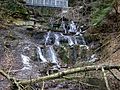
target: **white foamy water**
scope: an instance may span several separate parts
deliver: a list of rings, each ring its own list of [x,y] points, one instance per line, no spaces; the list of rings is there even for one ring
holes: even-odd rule
[[[37,51],[39,55],[39,57],[42,61],[43,63],[48,62],[46,58],[43,56],[42,51],[40,47],[37,47]]]
[[[51,31],[50,30],[47,34],[47,36],[45,40],[45,45],[46,45],[50,37],[50,35]]]
[[[30,58],[29,57],[22,54],[21,55],[21,56],[24,68],[23,66],[22,70],[30,69],[28,70],[32,69],[32,66],[30,64]]]
[[[58,34],[54,34],[55,36],[55,43],[54,44],[58,46],[60,45],[60,38]]]
[[[71,36],[66,36],[68,40],[68,44],[71,46],[75,45],[74,44],[74,41],[73,41]]]
[[[90,62],[96,62],[94,61],[98,60],[97,56],[98,55],[94,54],[92,55],[91,55],[89,63]]]
[[[86,45],[86,42],[83,36],[83,34],[80,34],[80,35],[82,39],[83,44]]]
[[[60,68],[60,65],[59,67],[57,56],[55,51],[53,47],[54,46],[51,46],[47,47],[47,57],[50,61],[52,63],[56,65],[53,65],[58,67],[56,68]]]
[[[69,32],[77,32],[77,28],[74,22],[72,20],[71,22]]]
[[[74,41],[75,45],[79,45],[78,44],[76,37],[74,35]]]
[[[55,63],[56,65],[58,63],[56,54],[53,48],[53,46],[49,46],[48,49],[48,53],[51,60],[51,63]]]

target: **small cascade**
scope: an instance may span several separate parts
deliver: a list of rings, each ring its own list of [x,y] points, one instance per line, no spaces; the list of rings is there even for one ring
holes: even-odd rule
[[[57,66],[57,68],[61,68],[60,67],[58,63],[58,61],[55,50],[54,50],[53,46],[48,46],[46,49],[46,56],[49,61],[54,65],[52,66]]]
[[[46,58],[43,56],[42,51],[40,47],[37,47],[37,52],[39,56],[38,60],[39,59],[43,62],[41,63],[45,63],[48,62]]]
[[[49,40],[51,31],[50,30],[47,34],[47,37],[45,39],[45,44],[46,46],[48,42],[49,44]]]
[[[75,40],[76,39],[76,44],[78,44],[82,47],[86,47],[86,49],[89,49],[89,47],[88,47],[83,35],[85,31],[82,31],[81,28],[79,32],[77,31],[75,35],[74,36]],[[78,41],[76,38],[78,37]],[[78,42],[79,40],[79,44]],[[82,27],[83,27],[83,26],[82,25]]]
[[[24,67],[20,70],[31,70],[32,68],[32,66],[30,64],[30,58],[29,57],[22,54],[21,53],[22,63],[23,61],[23,65]]]
[[[46,49],[46,56],[49,60],[51,63],[56,64],[57,64],[57,59],[56,54],[53,48],[53,46],[48,46]]]
[[[76,37],[74,37],[74,41],[75,45],[79,45],[78,44]]]
[[[68,43],[71,47],[72,46],[74,45],[74,41],[73,41],[71,36],[66,36],[66,38],[68,39]]]
[[[72,21],[71,20],[69,32],[74,33],[78,32],[77,31],[77,28],[74,22]]]
[[[83,34],[80,34],[80,35],[82,39],[83,45],[86,45],[86,42],[83,36]]]
[[[54,34],[55,36],[55,43],[53,43],[57,46],[61,45],[60,44],[60,38],[59,34]]]

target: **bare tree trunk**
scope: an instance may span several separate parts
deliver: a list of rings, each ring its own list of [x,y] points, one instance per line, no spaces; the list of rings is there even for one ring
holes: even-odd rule
[[[52,80],[58,78],[64,78],[64,76],[71,74],[77,73],[81,72],[94,71],[102,70],[103,71],[102,67],[103,68],[104,66],[104,70],[108,70],[113,69],[118,69],[116,70],[120,69],[120,65],[107,65],[101,64],[103,65],[94,65],[90,66],[80,67],[69,69],[64,71],[49,75],[50,76],[39,77],[35,79],[27,80],[18,80],[13,77],[11,77],[2,70],[0,70],[0,74],[5,77],[10,81],[11,85],[12,85],[18,88],[17,90],[21,90],[19,89],[21,85],[25,85],[32,84],[40,82],[44,82],[48,80]],[[105,77],[105,74],[104,75]]]
[[[58,78],[62,78],[62,77],[67,75],[76,73],[89,71],[102,70],[102,67],[104,67],[104,70],[117,69],[119,69],[120,67],[120,65],[92,65],[94,66],[89,66],[81,67],[70,69],[64,71],[49,75],[50,76],[39,77],[35,79],[29,80],[24,80],[19,82],[19,84],[25,85],[31,83],[42,82],[43,81],[50,80]]]

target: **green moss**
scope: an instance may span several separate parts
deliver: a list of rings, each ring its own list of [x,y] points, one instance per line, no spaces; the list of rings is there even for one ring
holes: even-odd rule
[[[5,1],[1,1],[0,8],[2,8],[2,10],[0,12],[1,16],[3,16],[3,18],[8,18],[14,15],[15,13],[15,15],[23,17],[27,17],[28,13],[28,11],[26,7],[22,4],[20,3],[16,0],[3,0]],[[17,13],[18,14],[16,14],[16,13]]]
[[[92,25],[95,26],[99,25],[105,17],[109,12],[109,11],[113,9],[112,8],[114,1],[113,0],[104,0],[104,3],[103,1],[99,1],[99,3],[97,0],[94,6],[92,7],[94,7],[91,15],[92,19],[91,20]]]

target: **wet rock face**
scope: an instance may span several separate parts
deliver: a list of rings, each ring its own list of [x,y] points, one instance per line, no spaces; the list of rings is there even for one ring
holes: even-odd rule
[[[46,75],[46,72],[49,71],[53,73],[55,71],[59,71],[61,68],[61,66],[68,66],[72,67],[76,62],[78,60],[87,59],[85,58],[89,56],[86,55],[87,50],[81,49],[80,49],[82,44],[82,47],[87,46],[85,42],[84,38],[81,32],[77,32],[79,33],[76,35],[77,31],[76,32],[76,27],[74,23],[75,22],[71,22],[71,30],[66,31],[68,32],[63,31],[59,32],[49,31],[44,32],[38,29],[28,30],[24,27],[16,27],[16,26],[10,30],[3,31],[6,33],[0,32],[2,35],[3,33],[3,41],[6,41],[1,43],[3,43],[3,46],[0,46],[1,47],[6,47],[4,48],[6,51],[9,50],[7,54],[9,56],[6,60],[6,57],[4,57],[6,61],[8,60],[10,64],[9,67],[12,66],[12,69],[15,74],[15,77],[24,79],[28,79],[31,75],[31,78],[36,78],[34,77]],[[86,51],[85,52],[82,52],[82,50]],[[63,86],[58,86],[61,87],[65,87]],[[10,59],[10,60],[8,59],[9,57]],[[77,87],[72,87],[75,88]],[[78,44],[78,48],[77,46]],[[80,55],[81,53],[81,57]]]
[[[23,42],[25,41],[19,43],[19,47],[17,47],[17,51],[21,54],[28,56],[33,60],[37,60],[36,55],[36,46],[30,42],[28,41]]]
[[[45,40],[44,39],[45,33],[41,33],[37,32],[39,33],[35,32],[37,33],[31,33],[34,35],[30,36],[34,38],[34,42],[38,43],[39,44],[44,45]]]

